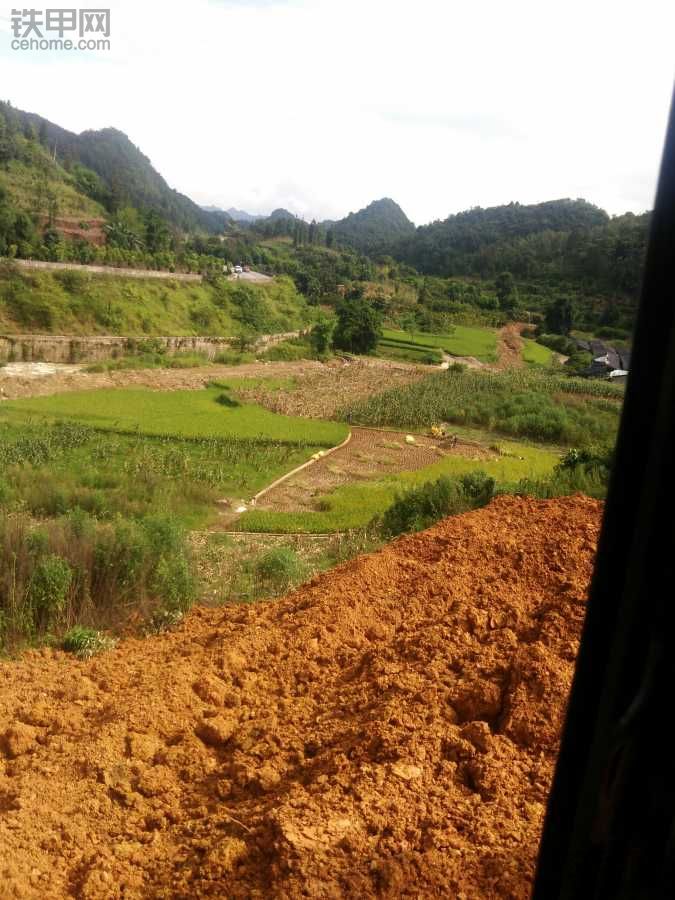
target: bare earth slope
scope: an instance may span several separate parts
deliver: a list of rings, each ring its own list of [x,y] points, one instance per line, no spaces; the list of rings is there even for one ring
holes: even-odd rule
[[[178,630],[141,641],[130,640],[95,660],[80,663],[52,650],[30,653],[19,662],[0,664],[0,886],[1,897],[54,898],[226,897],[231,898],[528,897],[541,824],[582,618],[601,512],[600,503],[579,497],[545,501],[501,497],[484,509],[443,522],[317,578],[283,600],[266,604],[195,611]]]

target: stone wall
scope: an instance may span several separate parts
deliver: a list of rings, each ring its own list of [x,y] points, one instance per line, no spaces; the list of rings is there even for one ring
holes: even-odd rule
[[[161,345],[170,354],[185,352],[203,353],[210,360],[224,350],[231,348],[234,338],[197,336],[163,337],[93,336],[88,337],[53,335],[0,335],[0,361],[39,361],[55,363],[83,363],[115,358],[137,352],[141,344],[151,342]],[[260,336],[255,348],[259,350],[298,334],[294,333]]]

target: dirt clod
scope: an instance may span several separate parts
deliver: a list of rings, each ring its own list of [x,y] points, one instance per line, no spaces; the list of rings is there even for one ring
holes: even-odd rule
[[[581,497],[544,501],[501,497],[486,508],[442,522],[427,532],[399,539],[381,551],[344,564],[278,602],[195,610],[176,630],[126,643],[84,663],[58,653],[28,652],[20,661],[0,663],[0,821],[1,895],[26,898],[300,898],[527,897],[581,625],[602,505]]]

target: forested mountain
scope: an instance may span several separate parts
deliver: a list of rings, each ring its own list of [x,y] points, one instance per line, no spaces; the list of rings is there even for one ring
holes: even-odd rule
[[[373,202],[363,209],[355,213],[351,213],[343,219],[329,225],[335,242],[350,246],[362,252],[375,253],[384,250],[400,239],[415,233],[415,227],[398,205],[391,198],[384,198]]]
[[[278,208],[273,210],[267,218],[271,220],[286,219],[294,220],[296,216],[285,208]]]
[[[225,211],[230,218],[237,222],[249,223],[264,218],[264,216],[249,213],[232,207]]]
[[[516,203],[484,209],[477,207],[418,228],[413,235],[397,244],[394,255],[426,273],[443,275],[470,274],[476,257],[481,255],[486,248],[496,244],[504,244],[530,235],[555,232],[565,232],[605,225],[610,219],[605,212],[583,200],[558,200],[532,205],[523,205]]]
[[[410,238],[398,242],[390,251],[393,257],[428,275],[493,277],[507,270],[517,278],[561,283],[573,282],[587,289],[603,292],[617,291],[633,296],[638,290],[647,237],[649,214],[637,216],[631,213],[611,218],[602,210],[583,200],[564,199],[533,205],[512,204],[485,209],[475,208],[419,228]]]
[[[32,135],[67,169],[76,164],[81,164],[98,175],[102,182],[99,200],[111,213],[125,205],[130,205],[142,211],[152,211],[171,224],[184,231],[202,229],[212,233],[220,232],[229,219],[225,214],[206,211],[184,195],[170,188],[163,177],[154,169],[150,161],[129,139],[124,133],[113,128],[86,131],[78,135],[50,122],[38,115],[17,110],[6,104],[0,104],[5,121],[25,135]]]

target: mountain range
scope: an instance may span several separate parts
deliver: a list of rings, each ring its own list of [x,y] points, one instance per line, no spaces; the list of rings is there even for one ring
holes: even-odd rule
[[[139,243],[152,252],[168,244],[147,214],[154,213],[179,236],[195,240],[204,254],[223,246],[216,238],[232,239],[235,257],[262,239],[291,238],[295,246],[322,245],[329,249],[345,248],[376,257],[389,256],[423,274],[449,277],[460,275],[487,277],[503,270],[525,279],[536,273],[553,277],[564,261],[565,275],[595,279],[594,283],[635,294],[650,216],[609,217],[606,212],[582,199],[563,199],[528,205],[513,203],[485,209],[476,207],[417,228],[393,199],[384,197],[341,219],[308,224],[285,208],[277,208],[265,217],[236,208],[202,207],[172,188],[126,135],[113,127],[75,134],[34,113],[23,112],[0,102],[0,255],[14,245],[18,254],[46,253],[42,241],[47,225],[63,237],[101,246],[109,242],[111,227],[116,229],[116,246],[129,250]],[[145,226],[118,220],[128,206],[140,213]]]

